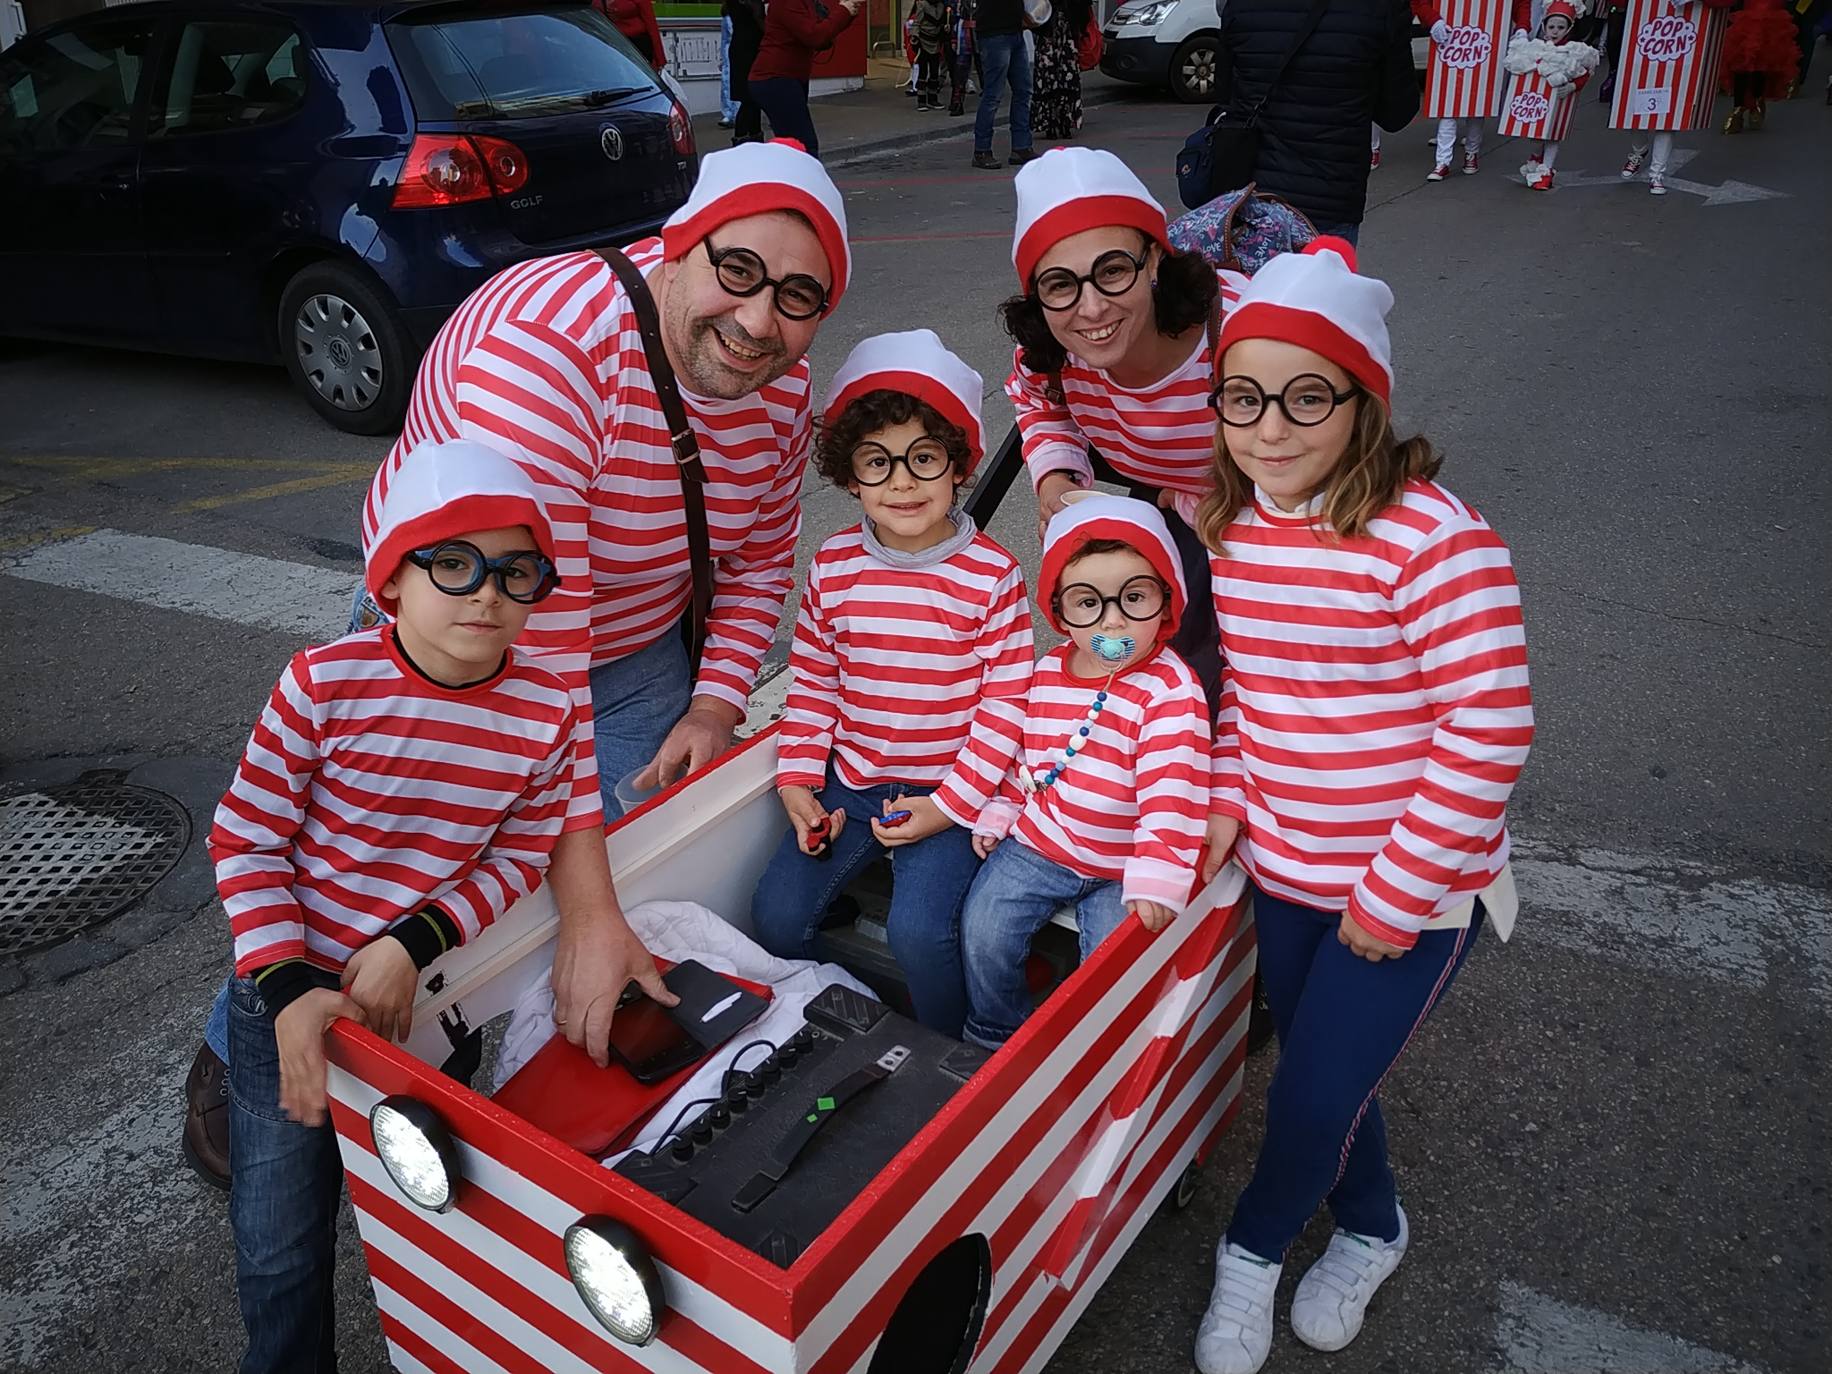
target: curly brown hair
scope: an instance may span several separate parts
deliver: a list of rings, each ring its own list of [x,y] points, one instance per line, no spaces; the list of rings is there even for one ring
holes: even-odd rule
[[[1198,255],[1162,250],[1154,271],[1156,284],[1152,287],[1154,323],[1158,333],[1172,338],[1209,320],[1219,288],[1215,269]],[[1049,328],[1048,314],[1030,291],[1006,299],[999,308],[1004,328],[1019,346],[1021,365],[1035,373],[1058,373],[1067,365],[1068,353]]]
[[[884,429],[916,419],[928,435],[944,443],[953,462],[955,475],[967,473],[972,458],[966,432],[925,402],[906,393],[889,389],[880,389],[863,394],[846,406],[837,417],[824,417],[814,446],[813,462],[822,476],[840,488],[849,490],[854,480],[851,458],[854,450],[869,436]]]
[[[1363,390],[1358,395],[1355,424],[1340,462],[1324,485],[1323,518],[1335,539],[1354,539],[1364,534],[1373,518],[1398,500],[1411,479],[1433,480],[1443,460],[1422,434],[1401,441],[1393,428],[1389,407],[1378,397]],[[1226,426],[1217,424],[1213,470],[1214,486],[1199,504],[1194,527],[1205,546],[1217,554],[1227,555],[1221,539],[1233,519],[1253,501],[1253,484],[1233,460],[1226,447]]]

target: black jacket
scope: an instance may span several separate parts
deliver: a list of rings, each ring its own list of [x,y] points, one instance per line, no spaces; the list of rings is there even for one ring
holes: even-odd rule
[[[1329,0],[1315,30],[1293,58],[1264,106],[1255,179],[1259,191],[1285,199],[1319,224],[1360,223],[1365,209],[1371,122],[1391,131],[1403,128],[1419,111],[1419,92],[1410,52],[1411,13],[1407,0]],[[1217,78],[1219,102],[1244,112],[1266,95],[1279,62],[1311,12],[1308,0],[1227,0],[1220,13]]]

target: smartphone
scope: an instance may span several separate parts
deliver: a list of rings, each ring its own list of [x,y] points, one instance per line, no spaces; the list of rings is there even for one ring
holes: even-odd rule
[[[609,1043],[610,1054],[622,1064],[639,1083],[650,1084],[666,1078],[693,1063],[706,1052],[699,1042],[682,1027],[669,1010],[653,1000],[632,983],[634,994],[626,990],[612,1019]]]

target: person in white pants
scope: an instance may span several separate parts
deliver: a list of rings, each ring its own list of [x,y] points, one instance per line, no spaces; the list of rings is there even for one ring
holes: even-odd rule
[[[1450,172],[1452,159],[1459,132],[1462,131],[1465,149],[1462,170],[1465,175],[1474,175],[1478,172],[1483,135],[1481,119],[1447,117],[1439,119],[1435,150],[1434,168],[1428,175],[1428,181],[1443,181]]]
[[[1650,193],[1657,196],[1668,194],[1664,180],[1670,160],[1673,144],[1673,132],[1664,130],[1652,133],[1651,144],[1638,142],[1632,145],[1630,154],[1621,171],[1622,180],[1633,180],[1641,170],[1645,161],[1647,165]]]

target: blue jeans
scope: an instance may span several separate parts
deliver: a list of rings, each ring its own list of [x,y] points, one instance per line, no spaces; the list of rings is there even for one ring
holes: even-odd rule
[[[969,1007],[964,1036],[969,1040],[992,1049],[1002,1045],[1032,1013],[1034,1003],[1024,971],[1032,940],[1060,906],[1071,903],[1076,907],[1080,953],[1084,960],[1128,915],[1117,880],[1085,877],[1041,855],[1009,837],[991,853],[969,892],[961,921]]]
[[[1012,35],[981,36],[977,39],[982,85],[974,126],[975,152],[990,152],[1003,87],[1009,81],[1012,93],[1011,146],[1014,151],[1029,150],[1032,145],[1030,114],[1032,91],[1031,61],[1023,33]]]
[[[607,821],[623,814],[612,793],[618,780],[649,762],[690,702],[692,685],[686,648],[679,635],[670,631],[649,647],[592,670],[589,677],[593,700],[595,741],[602,801]],[[213,1052],[227,1063],[230,1037],[228,1014],[232,976],[220,988],[206,1022],[205,1041]],[[351,629],[358,628],[366,597],[360,590]]]
[[[890,850],[894,879],[887,929],[891,951],[906,980],[918,1021],[944,1034],[958,1037],[967,1011],[961,956],[961,908],[980,866],[968,829],[952,824],[947,829],[915,843]],[[882,803],[902,795],[927,795],[932,789],[890,783],[853,791],[830,776],[817,798],[826,812],[844,810],[848,817],[826,861],[803,854],[791,826],[768,865],[752,900],[752,918],[757,941],[778,958],[811,958],[829,904],[866,865],[887,851],[872,834],[868,820],[883,813]]]
[[[1318,236],[1334,236],[1345,240],[1353,246],[1358,246],[1359,231],[1361,226],[1360,222],[1349,222],[1330,224],[1318,224],[1314,226]]]
[[[251,979],[236,979],[231,986],[229,1021],[230,1155],[232,1179],[229,1208],[236,1253],[237,1297],[249,1341],[238,1374],[335,1374],[333,1303],[336,1223],[343,1177],[334,1130],[328,1122],[313,1128],[287,1120],[279,1105],[280,1075],[275,1031],[258,990]]]
[[[735,121],[738,107],[731,94],[730,52],[733,34],[732,19],[728,16],[724,16],[721,25],[720,108],[722,121],[729,124]]]
[[[1252,1177],[1240,1196],[1226,1237],[1258,1256],[1277,1262],[1325,1200],[1339,1228],[1392,1241],[1399,1233],[1396,1189],[1387,1154],[1385,1126],[1376,1095],[1386,1074],[1452,982],[1477,937],[1484,914],[1479,903],[1469,928],[1425,933],[1404,956],[1375,963],[1356,956],[1336,938],[1340,917],[1254,891],[1259,970],[1279,1040],[1280,1054],[1268,1092],[1265,1133]]]

